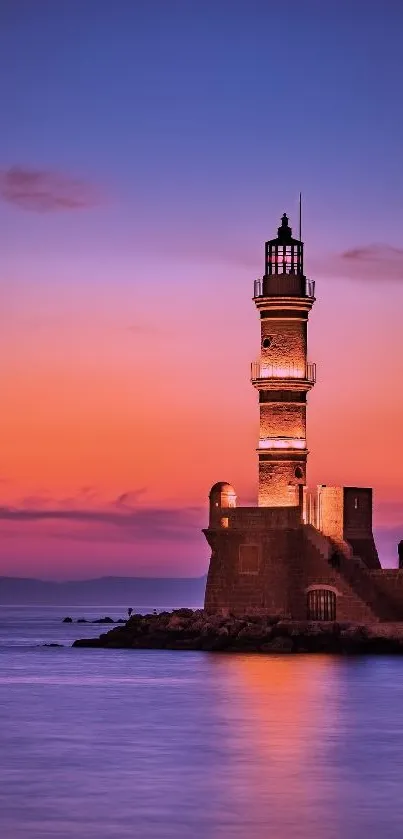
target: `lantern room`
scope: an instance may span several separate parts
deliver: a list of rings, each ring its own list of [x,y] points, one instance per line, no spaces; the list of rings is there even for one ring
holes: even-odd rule
[[[303,242],[292,237],[292,232],[287,215],[284,213],[281,220],[277,238],[267,241],[265,245],[265,276],[284,274],[291,274],[303,276]]]

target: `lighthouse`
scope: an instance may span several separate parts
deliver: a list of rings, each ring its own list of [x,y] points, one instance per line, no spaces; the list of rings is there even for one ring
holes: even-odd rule
[[[263,278],[254,282],[254,302],[260,318],[260,357],[251,364],[251,380],[258,393],[260,418],[258,448],[259,481],[258,486],[258,506],[281,507],[303,505],[303,487],[306,483],[307,445],[306,420],[307,395],[315,382],[316,366],[308,360],[308,317],[314,302],[315,283],[305,277],[303,259],[303,242],[293,237],[287,214],[283,213],[277,237],[265,242],[265,267]]]
[[[321,486],[307,493],[307,398],[316,380],[316,367],[308,357],[308,319],[315,300],[315,283],[304,274],[304,243],[293,236],[288,217],[284,212],[276,237],[265,242],[264,274],[254,282],[253,299],[260,320],[260,346],[258,358],[252,362],[251,381],[258,395],[259,413],[259,433],[257,442],[258,476],[257,506],[239,506],[236,489],[226,480],[214,482],[209,494],[209,522],[203,532],[211,549],[204,608],[209,612],[246,616],[258,613],[319,621],[360,621],[366,623],[382,620],[403,620],[403,570],[382,570],[372,531],[372,488]]]

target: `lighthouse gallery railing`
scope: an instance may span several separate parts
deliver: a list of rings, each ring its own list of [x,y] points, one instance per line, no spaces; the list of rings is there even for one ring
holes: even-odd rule
[[[251,380],[274,379],[301,379],[314,384],[316,380],[316,363],[307,362],[305,369],[299,365],[295,364],[285,365],[273,365],[258,361],[254,361],[251,365]]]

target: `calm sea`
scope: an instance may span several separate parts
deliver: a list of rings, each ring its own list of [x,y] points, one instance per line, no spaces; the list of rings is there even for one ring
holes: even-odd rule
[[[0,839],[229,839],[400,839],[403,835],[403,658],[293,657],[158,651],[115,651],[72,649],[69,645],[76,636],[99,633],[99,627],[75,627],[60,623],[64,613],[92,618],[106,612],[102,608],[0,608]],[[63,648],[40,647],[45,642],[63,643]]]

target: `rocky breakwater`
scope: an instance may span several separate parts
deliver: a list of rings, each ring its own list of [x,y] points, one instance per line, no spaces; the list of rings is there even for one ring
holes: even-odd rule
[[[124,624],[114,628],[96,638],[79,639],[74,642],[73,647],[85,647],[115,649],[155,649],[279,653],[403,654],[403,624],[386,624],[360,625],[348,623],[295,621],[266,615],[232,616],[209,615],[202,610],[179,609],[174,611],[143,615],[135,614]]]

